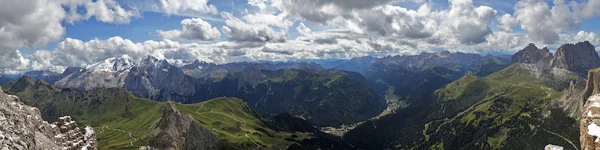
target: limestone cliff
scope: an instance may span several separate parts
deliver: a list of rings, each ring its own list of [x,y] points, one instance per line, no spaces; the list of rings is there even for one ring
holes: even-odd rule
[[[42,119],[40,112],[37,108],[25,105],[21,102],[17,96],[4,94],[1,88],[0,91],[0,149],[20,149],[47,150],[58,150],[89,149],[96,149],[96,139],[94,130],[90,127],[79,128],[75,122],[68,116],[60,117],[58,122],[50,124],[43,120]]]
[[[588,78],[586,87],[582,96],[582,100],[580,102],[582,106],[582,111],[580,123],[580,141],[582,150],[587,150],[600,149],[600,127],[597,125],[600,125],[600,69],[593,69],[588,72]]]
[[[556,55],[556,59],[553,60],[553,65],[557,68],[562,69],[566,69],[577,74],[581,76],[585,76],[588,70],[595,68],[600,67],[600,58],[595,50],[595,48],[592,44],[587,41],[581,42],[574,44],[565,44],[558,48]]]

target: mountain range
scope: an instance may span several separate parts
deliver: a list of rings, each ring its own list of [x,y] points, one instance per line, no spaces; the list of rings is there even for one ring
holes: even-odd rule
[[[423,53],[411,56],[375,57],[364,57],[315,63],[294,62],[276,63],[271,62],[218,64],[196,61],[190,64],[180,66],[149,56],[138,62],[127,56],[111,58],[83,67],[70,67],[59,75],[43,71],[27,73],[5,86],[5,92],[19,97],[23,103],[38,108],[43,118],[52,122],[61,116],[69,115],[79,122],[92,126],[97,133],[98,144],[101,149],[125,149],[138,148],[183,149],[198,147],[205,149],[254,149],[259,148],[294,149],[540,149],[549,144],[560,145],[569,149],[577,149],[579,144],[579,118],[587,98],[591,96],[588,70],[600,67],[600,58],[589,41],[562,45],[553,55],[548,48],[539,48],[532,43],[511,56],[480,55],[456,52]]]
[[[585,85],[585,81],[579,74],[587,69],[600,67],[594,60],[598,60],[598,54],[594,51],[589,51],[592,46],[588,41],[575,44],[568,44],[560,47],[555,57],[545,48],[539,49],[532,44],[521,50],[511,57],[510,66],[484,77],[479,77],[471,73],[467,73],[459,79],[438,89],[425,100],[433,103],[400,110],[395,113],[376,120],[366,122],[355,128],[344,135],[344,139],[358,147],[381,149],[389,148],[402,149],[540,149],[549,144],[556,144],[571,149],[579,149],[579,128],[578,119],[581,90],[578,85]],[[581,62],[572,58],[589,61],[590,63]],[[366,136],[372,137],[368,139],[362,138]]]

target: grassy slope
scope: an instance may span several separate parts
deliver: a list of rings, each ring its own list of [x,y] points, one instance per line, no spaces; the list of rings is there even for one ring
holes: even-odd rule
[[[366,120],[379,114],[385,107],[385,103],[384,99],[366,85],[367,80],[358,74],[341,71],[333,69],[327,70],[311,71],[291,69],[282,69],[284,70],[270,71],[266,70],[258,71],[249,71],[241,73],[232,73],[220,80],[213,80],[198,85],[195,100],[202,100],[225,96],[230,97],[237,97],[243,99],[250,104],[250,105],[272,114],[281,113],[288,113],[297,116],[301,116],[313,124],[323,126],[338,126],[342,124],[350,124]]]
[[[474,148],[493,149],[510,147],[515,148],[539,148],[547,143],[566,144],[564,139],[556,139],[552,136],[538,137],[549,129],[561,125],[547,123],[553,121],[567,119],[562,123],[569,124],[567,127],[558,131],[569,131],[577,128],[575,121],[560,115],[560,111],[553,110],[547,106],[552,99],[560,97],[561,93],[545,86],[525,70],[504,70],[483,78],[473,76],[465,77],[450,84],[436,92],[441,108],[437,115],[445,117],[441,123],[432,121],[428,124],[438,128],[425,130],[423,135],[428,137],[425,143],[433,147],[440,146],[446,148]],[[511,145],[515,138],[521,141],[537,141],[539,145],[526,144],[522,145]],[[559,114],[549,117],[543,117],[543,114]],[[576,141],[576,138],[571,138],[570,141]],[[566,132],[565,136],[570,134]]]
[[[69,115],[75,118],[78,123],[92,126],[96,131],[100,149],[137,149],[141,146],[148,145],[148,136],[153,132],[153,127],[160,119],[166,103],[157,102],[136,97],[122,89],[113,89],[93,90],[81,93],[73,91],[59,91],[54,88],[52,92],[42,89],[34,88],[30,85],[13,94],[20,96],[25,103],[32,104],[42,101],[52,101],[45,105],[40,105],[45,120],[54,121],[60,116]],[[273,117],[251,107],[241,100],[234,98],[219,98],[196,104],[177,104],[178,109],[190,115],[204,127],[208,128],[224,142],[227,148],[239,149],[254,148],[258,146],[284,148],[298,141],[311,137],[311,134],[287,130],[273,121]],[[31,96],[37,93],[45,93],[44,96],[37,97]]]
[[[177,106],[180,110],[189,114],[198,122],[203,126],[212,130],[220,138],[226,140],[232,144],[242,146],[238,148],[246,148],[255,147],[258,145],[262,147],[271,147],[284,148],[292,144],[291,140],[287,142],[286,138],[297,137],[292,139],[301,140],[308,137],[308,135],[299,133],[298,134],[275,130],[271,128],[269,123],[271,120],[270,116],[262,112],[253,109],[240,99],[234,98],[217,98],[209,101],[196,104],[178,104]]]
[[[365,123],[346,135],[345,139],[360,147],[409,149],[413,148],[422,149],[512,149],[539,149],[548,144],[556,144],[571,148],[571,142],[578,146],[578,130],[577,122],[572,118],[566,117],[562,111],[549,107],[550,100],[559,97],[562,93],[547,87],[539,80],[535,78],[526,70],[510,68],[495,73],[483,78],[471,75],[467,75],[447,85],[443,88],[436,90],[432,98],[437,103],[427,106],[418,106],[413,109],[402,110],[393,115],[384,117],[374,121]],[[370,136],[372,139],[360,139],[365,136]],[[564,136],[566,140],[552,133]]]

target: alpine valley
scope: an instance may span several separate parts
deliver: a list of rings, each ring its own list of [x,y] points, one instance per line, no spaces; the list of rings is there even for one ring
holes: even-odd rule
[[[549,49],[530,44],[513,55],[484,55],[445,51],[415,55],[376,57],[367,56],[344,60],[312,60],[305,62],[246,62],[219,64],[196,61],[185,64],[178,64],[148,56],[138,61],[127,55],[107,59],[90,65],[67,68],[62,74],[44,70],[14,75],[0,75],[0,82],[5,99],[18,97],[19,102],[35,108],[44,121],[61,122],[69,115],[76,123],[92,127],[98,149],[541,149],[549,144],[558,145],[568,149],[580,149],[580,119],[587,99],[600,87],[588,78],[588,71],[600,67],[600,59],[592,44],[586,41],[573,44],[564,44],[553,53]],[[7,128],[0,128],[0,139]]]

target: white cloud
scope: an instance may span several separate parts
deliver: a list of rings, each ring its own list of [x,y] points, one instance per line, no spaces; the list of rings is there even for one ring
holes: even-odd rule
[[[576,10],[581,10],[583,17],[590,18],[598,16],[600,16],[600,9],[597,8],[600,8],[600,0],[587,0],[587,3],[585,3],[581,4],[583,8]],[[576,2],[575,4],[577,4]]]
[[[287,38],[287,31],[285,30],[280,31],[276,31],[272,28],[266,25],[256,24],[249,24],[232,15],[228,13],[223,13],[223,16],[228,19],[225,22],[226,26],[222,26],[222,31],[229,36],[229,41],[244,42],[285,42]]]
[[[424,38],[431,37],[436,32],[437,24],[435,20],[428,18],[430,16],[424,16],[429,10],[427,5],[423,5],[418,11],[408,9],[397,6],[385,5],[386,6],[376,7],[372,9],[363,10],[356,12],[356,18],[351,21],[362,29],[358,33],[362,33],[365,31],[368,33],[375,33],[384,36],[391,36],[409,38]]]
[[[481,43],[486,41],[485,37],[492,32],[490,26],[493,19],[495,18],[497,11],[490,7],[486,6],[481,6],[477,7],[473,6],[473,2],[470,0],[450,0],[450,8],[448,12],[443,14],[443,20],[440,26],[440,32],[441,36],[445,36],[451,40],[454,39],[463,44],[476,44]]]
[[[199,16],[207,14],[215,14],[217,13],[217,9],[214,5],[210,5],[208,4],[208,0],[158,0],[158,4],[157,4],[153,6],[156,12],[157,11],[162,12],[169,15],[174,15],[195,16]]]
[[[597,47],[600,46],[600,37],[594,33],[592,32],[579,31],[575,36],[573,42],[577,41],[579,42],[584,41],[588,41],[592,44]]]
[[[160,34],[160,36],[166,39],[178,39],[191,40],[212,41],[220,39],[221,34],[217,28],[212,26],[211,24],[199,18],[193,18],[191,19],[185,19],[181,21],[182,30],[174,30],[164,31],[160,30],[156,31]]]
[[[90,19],[91,17],[95,17],[96,20],[106,23],[125,24],[130,22],[132,18],[140,17],[138,10],[134,8],[128,10],[120,6],[120,4],[115,0],[99,0],[95,1],[89,0],[66,0],[58,3],[60,3],[68,9],[68,15],[65,19],[67,22],[72,24],[77,21]],[[80,14],[78,11],[79,6],[85,8],[85,14]]]
[[[53,1],[43,0],[24,0],[20,1],[4,2],[6,4],[0,5],[0,55],[7,53],[9,55],[21,46],[36,47],[44,46],[51,41],[56,41],[61,39],[65,33],[65,29],[61,24],[61,22],[66,15],[64,10],[60,4]]]
[[[297,27],[296,30],[297,28],[298,33],[300,33],[302,35],[308,35],[312,34],[312,30],[304,25],[304,23],[300,23]]]
[[[528,32],[528,36],[531,40],[544,43],[545,44],[553,44],[560,40],[559,34],[569,30],[578,28],[581,23],[581,19],[579,14],[573,11],[576,8],[570,7],[562,0],[554,0],[554,6],[551,8],[545,1],[539,0],[526,0],[524,1],[519,1],[515,6],[515,11],[513,15],[513,19],[519,22],[521,29],[522,29]],[[511,25],[515,22],[507,21],[506,25]],[[502,19],[511,20],[507,16],[507,18]]]

